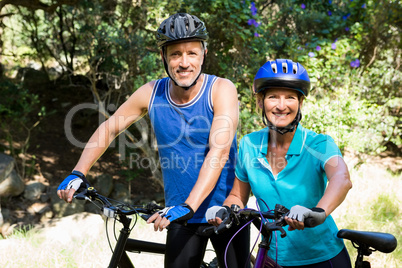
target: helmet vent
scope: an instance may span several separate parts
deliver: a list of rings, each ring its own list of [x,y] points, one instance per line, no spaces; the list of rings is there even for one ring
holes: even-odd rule
[[[287,69],[287,64],[285,63],[283,63],[282,66],[283,73],[287,73],[288,72]]]
[[[276,73],[277,73],[277,67],[276,63],[272,63],[271,66],[273,72]]]
[[[166,32],[166,26],[163,26],[160,30],[161,33],[165,34]]]
[[[297,71],[297,65],[295,64],[293,64],[293,74],[297,74],[298,69]]]
[[[208,33],[206,29],[205,24],[195,16],[185,13],[178,13],[171,16],[167,19],[163,21],[157,31],[156,35],[158,42],[158,46],[161,47],[173,42],[183,39],[194,39],[202,41],[206,41],[208,38]]]

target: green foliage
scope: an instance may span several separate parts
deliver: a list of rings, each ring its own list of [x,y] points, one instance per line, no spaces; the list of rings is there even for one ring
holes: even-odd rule
[[[0,85],[1,95],[5,97],[0,99],[0,114],[2,118],[1,123],[3,124],[7,122],[14,123],[22,120],[25,121],[28,119],[25,117],[33,111],[35,106],[39,103],[37,95],[29,93],[27,89],[22,88],[22,86],[15,84],[8,80],[0,80]]]
[[[160,60],[159,50],[156,45],[154,33],[161,21],[173,13],[181,11],[194,14],[205,21],[210,37],[208,41],[208,54],[205,65],[205,72],[227,78],[234,82],[239,92],[240,108],[240,127],[239,138],[245,134],[261,128],[260,112],[255,109],[255,99],[251,91],[254,76],[260,66],[268,60],[287,58],[300,62],[308,71],[312,84],[312,90],[303,107],[303,124],[315,131],[332,135],[338,143],[342,150],[348,148],[358,152],[375,154],[383,151],[389,142],[401,147],[401,126],[399,121],[401,104],[400,83],[402,77],[400,69],[401,27],[399,18],[402,11],[401,1],[365,1],[361,0],[307,1],[286,0],[282,1],[249,0],[241,1],[215,0],[184,1],[148,0],[139,2],[125,1],[96,1],[82,0],[74,6],[64,5],[57,8],[55,12],[33,11],[23,7],[7,6],[7,11],[14,12],[13,16],[4,20],[5,55],[12,55],[19,63],[26,59],[38,61],[46,68],[57,62],[65,72],[85,74],[90,80],[96,101],[106,107],[111,103],[119,105],[135,90],[148,81],[163,77],[165,73]]]
[[[20,159],[21,164],[16,166],[19,173],[23,178],[27,175],[31,175],[32,174],[35,161],[35,156],[32,156],[30,160],[30,168],[27,169],[26,162],[28,158],[25,154],[30,146],[30,139],[31,131],[38,125],[40,121],[46,114],[45,107],[41,106],[37,95],[31,93],[20,85],[12,82],[6,79],[0,79],[0,95],[3,96],[0,100],[0,137],[4,138],[8,143],[8,147],[1,149],[4,150],[9,150],[11,155],[16,159]]]
[[[304,118],[302,123],[309,128],[320,133],[327,133],[335,138],[342,150],[346,148],[359,152],[377,154],[384,150],[387,141],[401,146],[401,127],[399,122],[401,101],[400,90],[401,73],[398,67],[400,40],[400,26],[396,16],[401,10],[396,1],[385,2],[345,1],[312,2],[306,3],[296,1],[281,1],[277,3],[268,3],[256,0],[257,14],[248,16],[255,21],[250,25],[258,34],[251,44],[255,51],[250,58],[273,60],[277,58],[289,58],[303,64],[308,71],[312,84],[312,92],[305,102],[303,109]],[[250,114],[255,112],[247,89],[240,88],[242,101],[249,101],[241,111],[242,126],[250,125]],[[257,65],[247,65],[252,69],[249,73],[254,74],[264,61]],[[257,124],[253,124],[248,131],[252,131]],[[378,8],[382,5],[389,9]],[[248,85],[240,81],[240,85]]]

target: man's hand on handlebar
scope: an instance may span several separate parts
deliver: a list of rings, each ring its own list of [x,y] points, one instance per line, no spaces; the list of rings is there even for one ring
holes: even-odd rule
[[[66,202],[71,203],[74,193],[78,190],[88,188],[90,185],[85,176],[83,173],[74,170],[71,174],[64,179],[57,189],[57,195]]]
[[[151,216],[147,221],[147,223],[154,223],[154,230],[157,231],[157,230],[161,231],[165,228],[172,222],[187,221],[187,220],[192,218],[194,214],[194,212],[192,208],[187,204],[186,203],[182,203],[182,204],[175,206],[167,207],[159,211]]]

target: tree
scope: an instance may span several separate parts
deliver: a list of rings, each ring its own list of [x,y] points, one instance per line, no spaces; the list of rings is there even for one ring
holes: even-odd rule
[[[379,153],[390,145],[401,146],[400,106],[401,102],[400,89],[401,74],[400,67],[401,42],[400,1],[388,1],[338,0],[330,1],[258,0],[254,1],[202,0],[198,1],[182,0],[107,1],[101,0],[10,1],[2,0],[0,4],[1,38],[6,44],[0,55],[19,63],[28,59],[40,62],[44,70],[49,69],[49,63],[56,63],[63,68],[66,77],[82,75],[88,79],[91,91],[101,114],[108,116],[110,105],[118,106],[137,88],[147,81],[165,76],[161,66],[159,50],[156,45],[154,33],[161,21],[173,13],[181,11],[195,14],[206,23],[210,35],[205,71],[232,80],[238,88],[240,103],[240,125],[238,137],[262,127],[251,89],[254,76],[260,66],[268,60],[279,58],[290,58],[303,64],[308,70],[313,86],[311,95],[305,103],[303,124],[317,132],[330,134],[335,138],[342,150],[347,148],[361,153]],[[143,154],[155,159],[157,155],[150,141],[141,148]],[[133,134],[129,138],[134,141],[136,135],[152,135],[135,125],[128,130]]]

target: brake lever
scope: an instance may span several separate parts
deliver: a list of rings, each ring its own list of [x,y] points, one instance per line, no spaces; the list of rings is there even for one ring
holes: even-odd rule
[[[143,220],[147,221],[152,215],[145,214],[141,214],[140,216]]]
[[[161,206],[154,202],[149,202],[148,204],[147,202],[145,209],[147,209],[149,211],[154,212],[152,211],[156,212],[164,208],[165,207]]]
[[[221,233],[227,229],[230,229],[232,225],[233,222],[231,221],[228,223],[226,223],[222,222],[217,228],[216,226],[215,232],[216,234],[220,234]]]
[[[269,230],[270,231],[280,231],[281,234],[279,235],[283,238],[286,237],[286,231],[281,227],[283,226],[277,225],[277,222],[265,222],[264,224],[265,228]]]
[[[239,225],[240,224],[240,220],[239,219],[238,214],[240,210],[240,206],[233,204],[231,206],[231,215],[228,217],[230,217],[233,219],[230,221],[235,223],[235,225]]]
[[[281,217],[286,215],[288,214],[290,210],[283,206],[278,204],[276,204],[275,207],[274,211],[275,215],[275,218],[281,218]]]
[[[84,193],[84,191],[83,191],[79,193],[76,193],[72,196],[76,199],[81,200],[89,200],[89,199]]]

